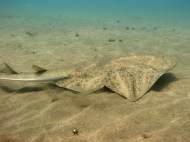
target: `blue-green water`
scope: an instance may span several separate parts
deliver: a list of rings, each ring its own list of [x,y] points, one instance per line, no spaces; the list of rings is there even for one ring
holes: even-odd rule
[[[67,17],[83,19],[94,19],[92,18],[101,19],[118,19],[124,21],[128,21],[136,23],[142,23],[140,22],[148,23],[161,24],[169,24],[181,26],[186,26],[190,25],[190,0],[13,0],[0,0],[0,15],[23,16],[28,17],[26,16],[31,16],[34,18],[41,17],[45,18],[50,17],[54,17],[58,18]]]

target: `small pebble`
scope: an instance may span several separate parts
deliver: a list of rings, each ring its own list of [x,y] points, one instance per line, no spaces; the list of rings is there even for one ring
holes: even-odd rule
[[[98,51],[97,48],[92,49],[96,52]]]
[[[58,98],[54,98],[50,101],[53,102],[55,102],[59,100]]]
[[[123,40],[121,39],[117,40],[120,42],[123,42]]]
[[[33,55],[37,53],[36,51],[33,51],[31,52]]]
[[[28,31],[26,31],[25,34],[29,36],[31,36],[31,37],[36,35],[36,33]]]
[[[113,39],[109,39],[108,42],[115,42],[117,40]]]
[[[151,134],[147,134],[146,133],[142,134],[142,137],[145,139],[147,139],[151,137]]]
[[[103,30],[107,30],[107,28],[105,27],[103,27]]]
[[[157,30],[158,28],[157,27],[153,27],[153,30]]]
[[[64,62],[66,60],[62,59],[59,59],[59,61]]]
[[[126,27],[126,30],[130,30],[130,27]]]
[[[77,32],[77,34],[75,34],[75,37],[79,37],[80,36]]]
[[[131,30],[135,30],[135,27],[132,27]]]
[[[77,128],[74,128],[73,131],[74,136],[75,135],[79,135],[79,132]]]
[[[11,37],[15,37],[16,35],[15,34],[11,34]]]
[[[146,27],[142,27],[141,30],[146,30]]]
[[[172,32],[176,32],[176,31],[173,27]]]

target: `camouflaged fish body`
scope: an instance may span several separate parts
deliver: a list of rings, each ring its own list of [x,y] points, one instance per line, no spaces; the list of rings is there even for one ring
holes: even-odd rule
[[[135,101],[142,97],[163,74],[167,72],[175,66],[175,62],[172,60],[164,56],[139,55],[132,55],[134,56],[122,57],[114,60],[100,68],[95,64],[87,67],[80,71],[80,73],[76,75],[74,73],[72,77],[65,80],[61,80],[56,83],[58,86],[81,92],[86,92],[84,91],[91,92],[100,89],[105,86],[106,87],[131,101]]]
[[[131,101],[136,101],[148,92],[148,91],[152,86],[162,75],[166,73],[175,66],[175,62],[169,58],[164,56],[142,55],[130,55],[132,56],[122,57],[113,60],[101,66],[94,63],[90,65],[75,69],[67,71],[60,70],[54,71],[49,71],[37,66],[33,66],[37,73],[24,73],[18,74],[13,70],[11,71],[15,74],[9,75],[0,75],[0,80],[18,81],[27,82],[52,82],[58,86],[82,93],[89,92],[93,92],[102,88],[106,87],[118,94],[126,98]],[[8,66],[9,70],[11,68]]]

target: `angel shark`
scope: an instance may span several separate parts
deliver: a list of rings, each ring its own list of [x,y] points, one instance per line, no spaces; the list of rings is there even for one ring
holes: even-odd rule
[[[93,92],[102,88],[106,87],[125,98],[126,98],[130,101],[136,101],[146,94],[153,85],[162,75],[166,73],[170,70],[175,66],[175,62],[169,58],[164,56],[142,55],[132,55],[130,56],[117,58],[112,60],[108,63],[100,67],[99,68],[98,64],[92,63],[91,65],[79,68],[80,69],[75,69],[64,71],[66,70],[48,70],[38,66],[34,65],[32,66],[36,73],[18,73],[9,66],[10,65],[5,64],[6,67],[10,74],[4,74],[0,75],[0,82],[2,81],[17,82],[21,82],[26,85],[29,83],[52,83],[60,87],[68,89],[74,91],[82,93],[87,92]]]

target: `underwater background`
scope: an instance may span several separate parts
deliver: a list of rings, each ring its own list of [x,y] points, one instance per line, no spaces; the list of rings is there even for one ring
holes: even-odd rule
[[[50,18],[57,18],[55,22],[59,22],[59,20],[67,20],[67,18],[77,18],[83,20],[93,20],[93,19],[106,21],[112,19],[118,19],[124,22],[129,22],[135,24],[165,24],[181,26],[189,26],[190,12],[189,13],[190,6],[190,2],[187,0],[140,0],[96,0],[46,0],[0,0],[0,16],[15,16],[29,17],[38,18],[42,18],[41,21]]]
[[[158,55],[164,55],[172,59],[176,62],[176,66],[159,81],[160,88],[156,90],[152,89],[149,92],[136,102],[130,102],[113,92],[106,90],[99,91],[88,94],[77,94],[71,91],[53,86],[47,86],[38,91],[18,92],[17,87],[21,88],[28,84],[22,84],[6,83],[7,87],[15,89],[15,91],[6,91],[3,87],[0,79],[0,142],[90,142],[148,142],[189,142],[190,138],[190,47],[190,0],[0,0],[0,75],[6,71],[2,69],[5,62],[15,70],[20,73],[26,72],[33,73],[32,65],[37,65],[48,70],[53,70],[60,69],[64,71],[68,69],[74,69],[78,67],[95,64],[103,65],[110,60],[135,54]],[[78,130],[78,135],[73,135],[73,130]]]

